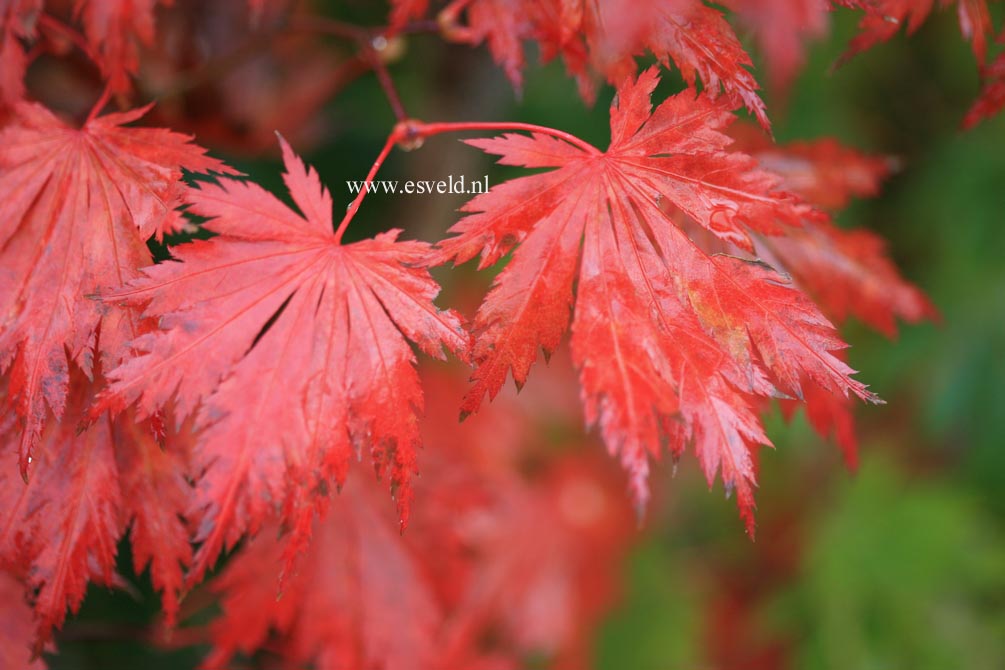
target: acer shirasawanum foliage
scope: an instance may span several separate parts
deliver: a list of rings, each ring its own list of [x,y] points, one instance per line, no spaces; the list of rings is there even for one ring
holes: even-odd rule
[[[265,646],[282,651],[281,667],[514,667],[524,653],[545,652],[569,669],[587,665],[587,635],[615,586],[590,575],[612,573],[631,533],[627,501],[584,443],[555,457],[524,402],[506,397],[458,429],[452,417],[475,412],[506,383],[554,385],[552,397],[578,393],[585,420],[626,468],[635,505],[646,505],[652,461],[693,450],[710,484],[720,475],[752,533],[757,450],[770,443],[758,416],[773,397],[789,412],[802,405],[820,433],[834,436],[854,465],[853,399],[877,400],[851,373],[835,326],[851,316],[887,334],[936,312],[920,292],[899,276],[874,232],[837,228],[828,215],[854,197],[873,195],[894,164],[822,140],[779,146],[754,127],[730,126],[743,108],[766,130],[769,113],[733,21],[755,36],[773,86],[785,88],[802,66],[806,41],[824,35],[832,3],[862,12],[861,34],[848,48],[854,54],[951,5],[984,76],[984,91],[964,121],[973,124],[1002,108],[1002,55],[985,62],[993,28],[983,0],[728,0],[728,12],[698,0],[476,0],[392,2],[387,25],[369,29],[319,17],[306,2],[238,0],[198,7],[152,0],[0,0],[0,446],[7,465],[0,475],[1,658],[8,667],[42,667],[34,656],[79,605],[89,583],[124,586],[115,569],[116,546],[129,533],[136,574],[148,567],[169,627],[189,614],[185,599],[227,551],[235,556],[210,591],[220,594],[224,614],[208,631],[216,666]],[[471,200],[446,237],[433,245],[401,238],[397,229],[345,245],[341,239],[367,194],[359,194],[336,225],[332,208],[343,208],[283,139],[284,178],[295,209],[217,160],[181,132],[137,125],[166,105],[179,123],[233,143],[234,90],[213,82],[249,52],[280,66],[287,51],[252,48],[294,34],[305,40],[335,36],[357,52],[333,80],[312,84],[273,108],[303,119],[362,71],[373,68],[398,118],[367,179],[397,145],[412,149],[428,136],[461,130],[504,134],[467,141],[505,164],[534,170]],[[532,41],[544,60],[560,57],[588,101],[604,80],[617,88],[606,151],[559,130],[508,122],[425,123],[407,117],[387,67],[393,41],[432,31],[451,42],[483,43],[518,88]],[[475,259],[499,273],[470,324],[434,301],[439,291],[428,268]],[[233,51],[184,71],[193,54],[179,25],[247,34]],[[448,352],[474,367],[467,392],[419,368],[415,349],[434,359]],[[70,63],[68,78],[94,95],[82,104],[32,74],[40,59]],[[211,120],[188,118],[177,98],[202,85],[224,102]],[[193,229],[196,215],[209,238],[170,246],[171,260],[154,264],[146,241]],[[530,372],[539,350],[561,358],[566,335],[571,347],[568,375]],[[687,88],[654,103],[659,67],[680,72]],[[559,411],[569,424],[580,420],[573,401]],[[251,130],[257,147],[267,114]],[[659,62],[639,73],[637,56]],[[174,26],[169,41],[158,30],[163,20]],[[183,182],[185,171],[211,176]],[[228,22],[203,15],[226,10]]]
[[[455,425],[457,397],[464,389],[456,370],[425,368],[428,413],[421,430],[427,447],[416,494],[418,501],[407,532],[402,534],[384,506],[385,493],[364,478],[352,478],[326,518],[315,522],[313,541],[277,601],[274,581],[260,579],[283,560],[284,547],[273,528],[258,535],[213,584],[222,597],[223,616],[211,628],[215,648],[206,666],[225,668],[236,652],[272,648],[293,667],[312,662],[321,668],[363,667],[438,668],[520,668],[520,654],[535,652],[551,655],[555,668],[582,668],[588,664],[591,627],[613,596],[612,567],[618,563],[632,534],[632,513],[620,480],[595,453],[584,455],[575,397],[571,364],[561,355],[524,397],[506,391],[493,405],[460,426]],[[555,450],[541,430],[548,425],[568,430],[571,440]],[[535,462],[530,480],[519,471],[528,458]]]
[[[198,446],[194,452],[199,513],[197,541],[201,542],[191,577],[195,580],[249,530],[254,532],[280,505],[284,522],[307,534],[318,493],[344,482],[350,461],[360,452],[371,453],[378,476],[389,478],[404,526],[411,501],[410,478],[417,468],[418,414],[423,406],[414,354],[405,337],[428,354],[440,358],[444,347],[466,358],[469,340],[458,315],[433,305],[438,288],[421,264],[429,251],[424,243],[396,241],[399,231],[384,232],[375,239],[343,245],[333,226],[331,196],[283,141],[286,184],[303,217],[252,182],[228,181],[223,185],[201,184],[188,192],[189,211],[211,219],[203,226],[218,236],[172,249],[177,261],[146,268],[142,277],[104,295],[104,300],[142,309],[143,318],[157,319],[160,329],[132,341],[139,354],[109,373],[109,403],[119,406],[138,398],[141,413],[151,416],[176,397],[175,415],[182,419],[197,412]]]
[[[455,236],[438,244],[443,258],[462,262],[480,254],[482,267],[493,264],[519,244],[479,311],[475,321],[475,385],[464,401],[463,412],[476,411],[484,394],[495,396],[509,374],[522,386],[540,348],[553,353],[572,318],[572,352],[579,371],[588,424],[598,424],[610,451],[621,456],[640,506],[648,499],[649,458],[658,457],[664,438],[675,459],[692,443],[710,484],[719,469],[753,532],[753,449],[769,443],[748,396],[803,397],[804,379],[832,393],[876,400],[834,353],[844,347],[830,323],[801,291],[759,260],[740,256],[753,250],[752,233],[775,236],[818,216],[811,209],[778,189],[780,183],[745,154],[726,151],[732,140],[721,131],[734,119],[727,101],[683,92],[650,109],[650,96],[659,79],[654,68],[618,88],[617,103],[611,110],[611,144],[606,153],[574,146],[546,136],[512,135],[468,142],[499,157],[503,164],[556,170],[503,183],[464,206],[471,213],[450,230]],[[727,253],[708,253],[687,232],[691,224],[715,234]]]
[[[144,241],[180,227],[181,171],[225,169],[186,137],[166,130],[123,127],[143,115],[143,109],[89,120],[81,129],[71,128],[39,104],[21,103],[14,111],[14,119],[0,130],[0,187],[5,196],[0,203],[0,261],[4,285],[0,306],[8,317],[0,334],[0,363],[9,370],[8,405],[21,419],[18,458],[22,474],[26,475],[33,445],[38,441],[47,415],[62,416],[69,383],[70,361],[90,375],[96,352],[106,367],[115,366],[127,356],[127,342],[141,334],[139,322],[131,312],[106,313],[96,301],[84,299],[102,286],[114,286],[130,278],[152,259]]]
[[[149,564],[152,583],[162,594],[163,607],[168,620],[173,622],[178,610],[178,598],[183,582],[183,569],[191,563],[190,531],[183,519],[191,504],[191,490],[187,480],[188,437],[174,433],[161,443],[154,436],[160,431],[148,422],[139,422],[131,410],[115,419],[105,414],[84,432],[77,431],[100,380],[92,382],[76,369],[71,376],[64,420],[49,420],[35,449],[30,480],[26,485],[12,467],[0,473],[0,504],[6,512],[0,530],[0,563],[31,588],[41,640],[64,621],[67,609],[78,610],[89,581],[115,587],[121,583],[115,572],[116,545],[129,529],[137,575]],[[5,445],[4,457],[13,461],[12,443]]]

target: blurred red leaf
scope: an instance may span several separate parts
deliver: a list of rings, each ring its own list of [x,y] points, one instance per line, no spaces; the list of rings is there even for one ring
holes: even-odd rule
[[[83,432],[78,429],[96,387],[81,374],[74,371],[64,420],[49,419],[36,450],[31,481],[26,485],[9,469],[0,470],[0,505],[7,511],[0,532],[0,566],[23,578],[28,584],[38,624],[37,640],[43,641],[63,623],[67,610],[77,612],[89,581],[111,586],[119,583],[114,572],[117,542],[131,526],[135,566],[138,574],[150,561],[153,585],[163,593],[164,608],[169,620],[176,614],[183,567],[191,556],[188,530],[178,517],[184,512],[189,490],[177,444],[167,452],[155,441],[149,422],[137,423],[131,414],[114,421],[105,415]],[[8,433],[3,441],[5,455],[11,455],[17,442]]]
[[[486,40],[494,57],[517,87],[521,85],[524,62],[522,42],[531,38],[538,42],[545,61],[560,55],[586,98],[592,100],[594,94],[591,67],[614,84],[637,74],[635,58],[649,51],[665,66],[675,65],[692,88],[700,78],[707,92],[716,96],[721,89],[739,98],[764,126],[768,126],[765,106],[757,94],[758,86],[749,69],[752,64],[730,25],[719,11],[698,0],[604,0],[600,2],[581,0],[473,0],[453,3],[452,7],[465,7],[467,22],[462,26],[451,22],[446,33],[458,40],[479,43]],[[448,7],[444,14],[452,17],[459,12]],[[404,11],[404,1],[395,4]]]

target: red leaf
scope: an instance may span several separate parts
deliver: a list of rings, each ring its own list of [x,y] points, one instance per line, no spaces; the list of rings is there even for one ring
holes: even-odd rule
[[[750,156],[722,151],[730,141],[721,131],[733,119],[727,102],[685,92],[650,110],[649,97],[658,80],[653,68],[618,90],[618,104],[612,108],[612,143],[607,152],[588,151],[548,137],[509,135],[470,143],[502,157],[500,163],[558,169],[502,184],[464,206],[469,215],[451,229],[456,236],[441,243],[437,261],[463,262],[480,253],[484,267],[517,247],[476,316],[475,383],[462,405],[465,412],[477,410],[484,395],[495,396],[509,373],[522,385],[540,347],[551,353],[568,326],[573,303],[572,350],[579,372],[588,423],[599,425],[609,447],[632,473],[632,487],[640,504],[647,499],[648,456],[657,456],[663,435],[676,455],[692,442],[710,482],[720,468],[728,489],[736,489],[741,510],[751,525],[753,470],[750,449],[767,440],[745,394],[802,396],[803,378],[831,392],[876,400],[833,353],[845,347],[829,323],[806,296],[765,265],[725,255],[708,256],[664,211],[675,209],[730,243],[750,250],[749,230],[775,235],[811,216],[813,211],[776,189],[778,179],[758,170]]]
[[[106,402],[117,408],[138,398],[143,414],[152,413],[177,394],[180,417],[191,415],[201,405],[196,423],[203,432],[193,455],[195,472],[200,474],[193,515],[201,521],[196,539],[204,543],[196,556],[191,577],[196,581],[220,554],[282,505],[287,509],[287,522],[302,528],[311,515],[309,502],[332,482],[343,483],[350,459],[369,449],[378,475],[388,474],[405,524],[410,497],[409,478],[416,469],[417,415],[423,400],[409,339],[431,356],[442,357],[442,346],[465,356],[468,340],[459,318],[432,305],[439,287],[419,264],[428,252],[424,242],[396,242],[398,230],[349,245],[339,245],[332,228],[332,201],[313,170],[308,170],[283,141],[287,185],[303,217],[255,184],[237,181],[204,185],[190,192],[191,212],[214,219],[205,226],[219,236],[173,249],[178,261],[154,266],[123,289],[105,293],[107,300],[146,308],[145,316],[158,319],[163,331],[140,337],[132,344],[144,353],[110,373],[111,393]]]
[[[852,315],[890,337],[895,335],[897,317],[911,323],[937,317],[937,311],[920,290],[902,278],[887,255],[885,242],[877,235],[865,229],[843,230],[825,221],[806,221],[802,230],[794,230],[784,236],[759,238],[758,251],[761,256],[794,276],[799,286],[810,294],[828,317],[841,324]],[[882,182],[896,166],[892,159],[865,155],[827,139],[776,146],[767,141],[763,134],[741,133],[741,142],[765,168],[782,176],[786,187],[825,209],[841,209],[853,198],[877,195]]]
[[[475,0],[467,5],[468,33],[457,33],[466,41],[477,44],[486,41],[490,52],[495,60],[503,69],[510,80],[517,89],[521,90],[525,60],[522,42],[534,34],[534,24],[527,8],[519,6],[522,3],[512,0]],[[548,3],[541,3],[542,10]]]
[[[538,41],[545,61],[561,54],[569,70],[577,79],[585,98],[593,99],[593,84],[590,74],[591,67],[613,83],[635,75],[637,68],[634,58],[649,51],[667,68],[673,63],[692,88],[699,78],[708,92],[715,96],[721,89],[738,97],[766,128],[768,124],[765,108],[757,93],[758,86],[750,71],[751,61],[730,26],[721,13],[698,0],[544,0],[472,0],[467,6],[467,30],[453,29],[447,33],[459,40],[475,43],[487,41],[495,59],[503,66],[511,80],[519,87],[524,61],[521,43],[529,38]]]
[[[752,124],[738,124],[731,133],[737,140],[738,147],[754,156],[764,168],[782,177],[785,187],[817,206],[829,210],[843,209],[853,197],[872,197],[879,193],[882,182],[898,169],[898,161],[892,157],[867,155],[842,145],[832,138],[824,138],[810,142],[793,142],[778,146]]]
[[[980,95],[966,115],[963,124],[965,128],[971,128],[977,125],[980,121],[991,117],[1000,112],[1005,106],[1005,52],[1001,52],[993,62],[982,71],[983,86]],[[1003,32],[998,41],[1005,44],[1005,32]]]
[[[851,399],[843,396],[839,396],[825,392],[818,386],[808,384],[803,401],[807,418],[814,429],[823,439],[834,439],[842,454],[846,465],[852,472],[858,468],[858,439],[856,433]],[[783,400],[779,402],[786,418],[791,419],[798,405],[793,401]]]
[[[551,462],[533,483],[519,481],[512,471],[482,484],[496,496],[469,530],[467,539],[477,552],[478,562],[468,575],[466,588],[453,611],[445,647],[459,650],[476,643],[483,630],[498,630],[510,647],[550,658],[549,668],[589,668],[595,628],[612,601],[616,580],[612,577],[623,559],[633,525],[631,511],[612,476],[596,461],[579,453]]]
[[[92,48],[103,76],[113,94],[126,92],[131,88],[130,77],[137,74],[140,64],[141,49],[153,47],[156,35],[156,12],[159,6],[170,6],[173,0],[74,0],[74,16],[81,19],[84,35]],[[260,20],[272,0],[247,0],[247,6],[250,11],[250,21],[254,23]]]
[[[117,541],[125,528],[119,513],[122,503],[115,457],[114,435],[108,419],[97,422],[82,434],[77,435],[76,424],[89,397],[90,385],[76,374],[67,408],[67,417],[73,421],[49,421],[35,452],[35,474],[27,485],[9,468],[0,468],[0,506],[6,511],[0,529],[0,564],[21,574],[34,594],[33,603],[38,622],[38,640],[45,641],[53,629],[62,626],[68,608],[75,613],[79,608],[89,581],[113,585]],[[9,439],[3,449],[5,459],[12,457],[17,443]]]
[[[863,10],[865,14],[859,23],[860,33],[852,41],[843,59],[847,59],[891,38],[906,24],[908,34],[915,32],[928,17],[935,4],[935,0],[834,0],[838,4]],[[939,5],[944,6],[955,2],[961,33],[970,43],[975,56],[980,63],[984,63],[988,36],[992,29],[990,14],[985,0],[940,0]]]
[[[179,595],[183,589],[183,571],[192,561],[189,529],[183,518],[190,504],[192,489],[186,478],[189,471],[185,450],[187,435],[170,435],[166,445],[158,443],[150,422],[137,422],[132,414],[126,414],[115,421],[116,458],[122,495],[122,520],[130,527],[134,571],[138,575],[149,565],[152,584],[162,595],[162,604],[167,626],[174,626],[179,608]]]
[[[222,596],[223,617],[213,628],[214,651],[205,665],[210,668],[226,668],[235,651],[251,652],[265,645],[272,634],[280,637],[288,668],[314,662],[314,668],[336,670],[340,668],[425,669],[435,667],[436,635],[442,616],[422,565],[403,542],[396,526],[380,510],[374,494],[355,480],[332,506],[329,518],[317,523],[311,548],[299,564],[298,574],[287,579],[281,597],[277,598],[276,583],[262,575],[274,575],[282,564],[283,545],[276,532],[262,533],[230,564],[213,586]]]
[[[104,415],[84,432],[77,432],[97,386],[75,370],[64,420],[49,419],[35,453],[34,475],[27,485],[8,468],[0,470],[0,505],[8,512],[0,527],[0,566],[23,576],[32,591],[39,626],[38,639],[46,640],[52,628],[60,628],[68,608],[76,613],[90,580],[110,586],[118,581],[114,573],[116,546],[129,526],[137,575],[150,562],[153,586],[163,594],[163,606],[169,622],[177,614],[183,567],[191,560],[188,529],[181,520],[190,492],[184,463],[175,440],[167,451],[156,442],[149,422],[136,423],[136,417],[127,413],[115,420]],[[14,451],[14,439],[3,441],[5,453]]]
[[[737,13],[737,19],[740,26],[750,29],[764,58],[770,82],[781,91],[786,91],[804,65],[806,57],[805,50],[807,41],[824,37],[827,33],[829,4],[826,0],[724,0],[723,4]]]
[[[90,375],[96,349],[106,369],[118,364],[129,351],[125,343],[140,333],[132,315],[107,309],[89,297],[103,285],[118,284],[137,276],[137,268],[150,262],[145,239],[175,228],[180,220],[175,208],[182,200],[181,170],[224,170],[222,163],[210,158],[187,137],[166,130],[122,127],[143,115],[143,109],[96,118],[79,130],[68,126],[39,104],[20,104],[14,122],[0,130],[0,287],[0,370],[11,367],[9,392],[4,402],[23,422],[18,455],[23,473],[27,473],[28,459],[50,412],[58,419],[63,413],[69,378],[69,357]],[[95,342],[99,324],[102,338]]]
[[[139,45],[150,46],[155,39],[155,8],[163,0],[75,0],[75,11],[82,16],[85,36],[99,56],[102,73],[113,92],[124,92],[130,88],[130,76],[136,73],[139,67]],[[170,4],[170,0],[164,0],[163,4]]]
[[[779,237],[761,237],[758,243],[758,253],[794,276],[797,284],[810,294],[828,317],[840,323],[852,315],[890,337],[896,336],[896,318],[912,322],[938,317],[937,311],[920,290],[902,278],[886,254],[884,240],[866,229],[842,230],[825,221],[807,221],[801,229]],[[749,126],[753,133],[740,131],[739,142],[756,157],[763,166],[781,175],[786,186],[821,207],[840,210],[854,197],[872,196],[878,193],[881,183],[896,166],[891,158],[868,156],[843,146],[831,139],[776,146],[754,127]],[[858,464],[857,443],[850,399],[824,392],[817,386],[808,386],[803,398],[809,422],[822,437],[835,439],[849,467],[854,470]],[[789,416],[795,412],[795,403],[783,400],[782,407]]]
[[[780,266],[792,274],[800,286],[809,293],[830,317],[840,324],[852,315],[889,337],[896,336],[896,318],[912,323],[937,317],[937,311],[919,289],[902,278],[887,256],[885,240],[868,230],[843,230],[825,223],[810,223],[802,230],[785,237],[765,239],[763,253],[778,259]]]
[[[428,367],[429,414],[423,424],[427,447],[422,478],[417,483],[424,504],[417,506],[409,533],[399,534],[375,487],[355,477],[332,505],[331,515],[314,523],[315,538],[278,598],[274,582],[261,579],[282,564],[284,549],[276,528],[260,534],[237,553],[212,588],[222,594],[223,614],[209,629],[215,648],[208,667],[226,667],[235,652],[271,651],[282,668],[380,668],[384,670],[516,669],[522,654],[547,658],[547,668],[588,668],[593,627],[612,598],[619,563],[632,532],[631,512],[619,490],[620,479],[578,450],[556,450],[542,427],[568,420],[568,434],[579,441],[578,418],[553,413],[555,396],[569,391],[566,376],[555,378],[556,364],[541,377],[547,383],[533,403],[520,403],[510,395],[458,428],[454,420],[458,377]],[[535,458],[534,476],[524,478],[518,464],[524,458]]]

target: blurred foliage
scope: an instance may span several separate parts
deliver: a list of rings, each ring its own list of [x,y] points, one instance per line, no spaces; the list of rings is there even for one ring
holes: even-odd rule
[[[808,668],[888,668],[907,667],[923,670],[956,667],[973,669],[998,668],[1005,655],[1005,569],[1005,546],[971,495],[959,487],[944,483],[911,484],[891,461],[879,456],[870,458],[854,480],[841,483],[838,504],[824,512],[810,538],[802,571],[792,589],[777,605],[801,642],[797,666]]]

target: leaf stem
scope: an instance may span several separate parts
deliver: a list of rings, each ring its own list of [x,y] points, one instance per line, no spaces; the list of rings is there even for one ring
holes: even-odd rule
[[[425,123],[412,121],[407,126],[408,138],[420,139],[443,133],[454,132],[479,131],[520,131],[548,135],[564,141],[592,155],[598,155],[603,153],[594,146],[567,132],[544,126],[533,124],[514,122],[461,122]]]
[[[90,111],[83,125],[86,126],[90,124],[97,116],[100,112],[108,103],[112,94],[111,82],[108,82],[105,86],[103,92]]]
[[[402,129],[404,125],[399,123],[388,137],[383,148],[371,167],[358,194],[348,206],[345,214],[335,232],[335,243],[339,244],[349,223],[355,215],[369,190],[368,185],[374,178],[393,147],[403,139]]]
[[[369,191],[369,186],[394,146],[400,143],[405,149],[417,148],[425,138],[444,133],[475,131],[520,131],[548,135],[569,143],[590,155],[601,155],[601,151],[590,144],[567,132],[540,125],[515,122],[454,122],[426,123],[412,119],[406,119],[398,123],[391,132],[365,178],[359,192],[349,205],[335,232],[335,243],[340,244],[344,233]]]
[[[289,24],[290,29],[326,34],[355,42],[366,62],[374,72],[394,114],[398,122],[405,121],[408,117],[389,72],[382,53],[388,41],[381,30],[376,31],[324,17],[312,16],[308,17],[292,17]]]
[[[377,47],[373,42],[363,48],[367,58],[389,103],[398,122],[404,122],[408,117],[386,65]],[[387,40],[381,36],[377,36],[373,40]]]

